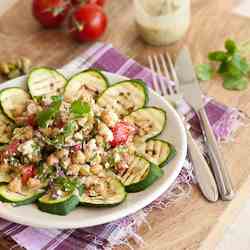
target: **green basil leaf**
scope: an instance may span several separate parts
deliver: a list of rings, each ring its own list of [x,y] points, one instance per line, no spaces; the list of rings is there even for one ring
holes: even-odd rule
[[[91,109],[90,105],[86,102],[82,102],[81,100],[76,100],[78,101],[74,101],[71,105],[71,113],[72,113],[77,117],[81,117],[86,115],[90,113]]]
[[[199,80],[206,81],[211,79],[213,75],[213,70],[211,66],[207,64],[200,64],[196,66],[196,73]]]
[[[236,53],[237,49],[236,43],[232,40],[231,39],[227,39],[225,42],[225,47],[227,51],[231,54],[232,54]]]
[[[225,88],[229,90],[242,90],[246,89],[246,88],[248,84],[248,79],[246,77],[236,78],[238,77],[227,76],[227,75],[223,77],[224,79],[223,85],[224,87]]]
[[[208,59],[212,61],[217,61],[222,62],[227,60],[228,56],[225,52],[221,51],[216,51],[214,52],[210,52],[208,55]]]

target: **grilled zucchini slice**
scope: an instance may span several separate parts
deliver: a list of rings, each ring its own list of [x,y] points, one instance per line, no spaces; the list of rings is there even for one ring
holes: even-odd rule
[[[107,183],[108,189],[107,196],[104,197],[100,195],[95,197],[91,197],[86,194],[88,193],[85,193],[81,196],[80,200],[80,204],[84,206],[99,207],[109,207],[117,205],[124,201],[126,198],[127,194],[123,185],[116,177],[110,177],[110,179]]]
[[[136,136],[135,141],[139,141],[142,142],[157,136],[162,132],[166,125],[166,115],[165,111],[159,108],[153,107],[146,107],[135,111],[131,113],[123,119],[133,124],[137,127],[139,131],[138,136]]]
[[[78,205],[80,200],[80,196],[81,196],[83,191],[83,187],[82,186],[78,188],[76,188],[74,192],[66,193],[65,193],[63,197],[58,199],[52,199],[50,193],[48,193],[44,195],[40,198],[38,200],[37,205],[40,210],[47,213],[58,215],[66,215],[72,211]]]
[[[11,119],[15,121],[16,117],[21,116],[27,105],[27,104],[30,100],[30,96],[29,95],[26,91],[21,88],[15,87],[11,87],[13,88],[7,88],[1,91],[0,94],[0,103],[3,111],[6,116]]]
[[[125,187],[126,192],[139,192],[146,189],[147,188],[152,184],[160,177],[164,174],[163,173],[162,169],[143,158],[138,156],[133,156],[130,160],[128,169],[127,169],[121,173],[116,173],[118,177],[122,183]]]
[[[11,177],[9,173],[4,172],[0,172],[0,183],[9,183],[11,181]]]
[[[8,190],[8,186],[4,184],[0,186],[0,201],[4,202],[11,203],[16,206],[21,206],[30,204],[36,201],[44,192],[44,190],[42,189],[37,191],[27,190],[25,191],[21,194],[12,192]]]
[[[11,138],[13,127],[14,129],[14,125],[0,110],[0,143],[5,144],[9,142]]]
[[[176,153],[175,147],[171,144],[167,142],[160,139],[151,139],[140,145],[136,145],[136,149],[137,153],[152,163],[159,166],[159,167],[163,167],[175,157]]]
[[[136,110],[145,106],[148,100],[147,90],[144,83],[139,80],[127,80],[115,84],[111,86],[103,92],[103,94],[98,98],[97,103],[100,106],[108,110],[111,110],[121,117],[126,115]]]
[[[27,80],[27,83],[29,91],[34,100],[39,100],[40,98],[44,96],[49,97],[62,94],[64,90],[64,88],[67,82],[67,79],[60,73],[56,70],[51,68],[45,67],[41,67],[37,68],[34,68],[30,73]]]
[[[65,88],[64,95],[64,97],[65,101],[70,103],[74,101],[75,100],[79,99],[83,92],[88,92],[90,95],[95,97],[102,93],[108,86],[108,81],[106,77],[98,70],[94,69],[89,69],[82,72],[78,73],[71,77],[71,78],[68,82]]]

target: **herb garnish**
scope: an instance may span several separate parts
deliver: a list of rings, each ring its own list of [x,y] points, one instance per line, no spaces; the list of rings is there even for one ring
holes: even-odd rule
[[[60,96],[52,96],[51,98],[53,102],[51,104],[48,108],[38,113],[37,118],[37,120],[38,126],[44,128],[48,126],[48,122],[53,119],[54,119],[56,115],[59,111],[62,101],[62,97]]]
[[[213,75],[214,74],[213,69],[210,65],[206,64],[200,64],[196,66],[196,73],[199,80],[206,81],[211,79]]]
[[[55,180],[55,184],[59,186],[62,191],[68,192],[72,192],[78,187],[79,187],[80,184],[78,180],[77,179],[73,180],[68,178],[59,176]]]
[[[67,123],[63,130],[63,134],[65,138],[66,137],[73,135],[74,131],[77,129],[77,125],[75,121],[71,121]]]
[[[228,38],[225,42],[225,51],[216,51],[208,53],[208,59],[212,62],[214,62],[218,64],[216,71],[223,79],[223,84],[224,88],[231,90],[242,90],[246,88],[248,83],[248,75],[250,71],[250,65],[245,57],[242,56],[239,49],[234,41]],[[213,69],[211,65],[205,64],[201,64],[196,67],[197,76],[201,80],[208,80],[212,78],[213,74]]]
[[[90,113],[91,109],[90,105],[86,102],[82,102],[81,100],[78,100],[74,101],[71,105],[71,112],[74,116],[76,118],[82,117]]]

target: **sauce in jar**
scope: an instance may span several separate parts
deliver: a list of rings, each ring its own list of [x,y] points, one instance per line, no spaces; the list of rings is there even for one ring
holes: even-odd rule
[[[134,0],[135,7],[136,13],[136,21],[139,33],[146,42],[152,45],[157,45],[157,46],[170,44],[182,38],[186,32],[189,26],[190,20],[190,0]]]

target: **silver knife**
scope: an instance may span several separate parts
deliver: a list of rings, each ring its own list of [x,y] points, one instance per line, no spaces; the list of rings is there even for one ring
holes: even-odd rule
[[[199,85],[193,66],[190,54],[187,48],[183,48],[177,57],[176,64],[176,70],[180,83],[180,87],[184,95],[184,99],[187,101],[196,112],[200,120],[203,133],[208,151],[209,156],[211,164],[212,170],[214,174],[220,195],[223,200],[232,200],[234,196],[234,192],[229,174],[224,162],[221,152],[219,150],[217,142],[210,124],[207,117],[204,107],[204,104],[202,98],[202,92]]]

